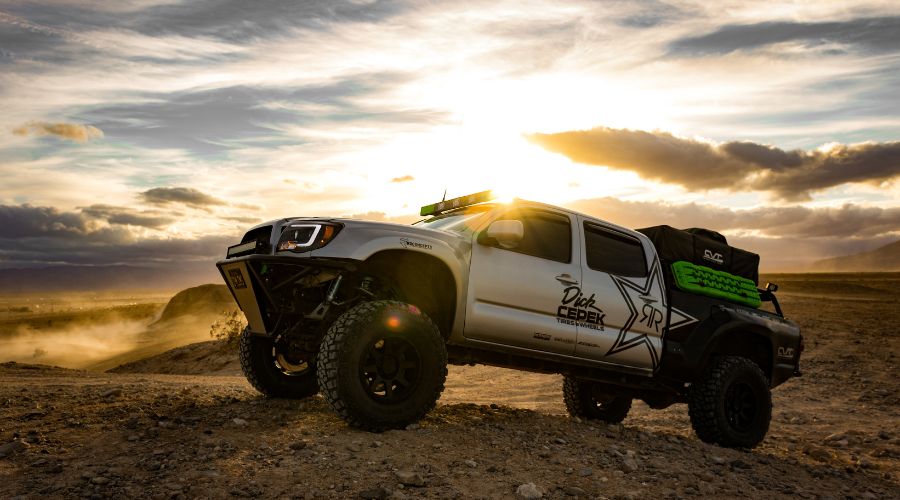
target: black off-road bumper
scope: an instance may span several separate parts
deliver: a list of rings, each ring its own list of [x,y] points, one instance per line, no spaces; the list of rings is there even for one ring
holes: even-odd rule
[[[247,318],[250,332],[265,335],[273,331],[276,323],[272,313],[277,312],[278,304],[273,295],[273,291],[297,281],[307,275],[326,269],[341,271],[355,271],[358,261],[308,257],[300,257],[293,255],[264,255],[254,254],[218,261],[216,265],[235,300]],[[290,268],[290,272],[275,279],[263,279],[266,267],[273,265]]]

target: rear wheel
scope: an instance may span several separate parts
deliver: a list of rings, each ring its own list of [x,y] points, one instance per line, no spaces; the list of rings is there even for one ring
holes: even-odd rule
[[[702,441],[728,447],[738,447],[753,448],[763,440],[770,424],[772,405],[771,394],[766,377],[757,364],[746,358],[733,356],[715,358],[701,380],[692,385],[689,396],[689,413],[694,430]]]
[[[564,377],[563,389],[564,401],[569,414],[576,417],[593,420],[599,420],[611,423],[619,423],[626,417],[631,408],[632,398],[610,395],[603,392],[600,385],[587,381],[581,381],[569,376]]]
[[[292,351],[288,343],[281,337],[275,338],[253,335],[246,328],[240,338],[239,349],[241,368],[247,379],[254,388],[269,397],[300,399],[315,395],[318,391],[315,362],[314,357]]]
[[[318,376],[323,395],[338,415],[352,426],[378,432],[393,428],[401,428],[420,419],[433,408],[443,389],[447,371],[447,353],[443,338],[434,323],[417,307],[397,301],[374,301],[357,305],[340,316],[325,334],[318,359]]]

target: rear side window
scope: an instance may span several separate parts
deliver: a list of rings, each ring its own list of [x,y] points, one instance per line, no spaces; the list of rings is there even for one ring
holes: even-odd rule
[[[515,252],[564,263],[571,263],[571,248],[572,244],[571,225],[569,218],[559,214],[537,210],[522,210],[506,214],[501,219],[514,220],[519,220],[523,223],[524,234],[523,239],[518,246],[509,250]]]
[[[587,264],[590,269],[617,275],[636,277],[643,277],[647,275],[646,261],[640,241],[632,237],[589,223],[585,223],[585,248]]]

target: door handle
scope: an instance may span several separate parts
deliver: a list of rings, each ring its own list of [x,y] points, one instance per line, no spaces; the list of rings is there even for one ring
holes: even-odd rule
[[[578,281],[573,278],[568,274],[562,274],[557,276],[556,275],[555,279],[564,284],[571,285],[577,285]]]

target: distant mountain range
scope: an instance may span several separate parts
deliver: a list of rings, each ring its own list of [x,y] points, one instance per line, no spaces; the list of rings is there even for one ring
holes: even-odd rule
[[[826,259],[815,262],[812,267],[812,271],[829,272],[877,272],[900,271],[900,240],[868,252]]]
[[[212,262],[197,262],[174,267],[154,268],[131,266],[58,266],[42,268],[8,269],[0,269],[0,293],[67,291],[143,290],[179,290],[205,283],[221,283],[222,279]]]
[[[0,293],[88,291],[133,290],[167,290],[176,291],[206,283],[221,284],[222,280],[213,262],[191,262],[186,264],[157,268],[134,266],[59,266],[42,268],[0,269]],[[815,272],[875,272],[900,271],[900,240],[868,252],[820,260],[813,263],[808,270]]]

